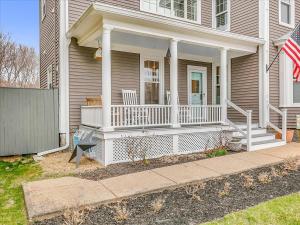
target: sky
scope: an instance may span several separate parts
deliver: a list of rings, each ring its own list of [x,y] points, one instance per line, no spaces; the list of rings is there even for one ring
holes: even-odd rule
[[[39,0],[0,0],[0,31],[5,33],[9,33],[11,37],[16,43],[23,44],[36,49],[37,53],[39,52]]]

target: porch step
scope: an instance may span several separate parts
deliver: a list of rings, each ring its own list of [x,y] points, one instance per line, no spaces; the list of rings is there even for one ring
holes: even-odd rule
[[[263,128],[252,128],[252,135],[265,134],[267,133],[267,130]],[[233,131],[232,135],[233,137],[237,137],[241,136],[241,133],[238,131]],[[246,128],[245,128],[243,129],[242,129],[246,134],[247,130]]]
[[[247,124],[245,123],[235,123],[235,126],[236,124],[238,128],[243,130],[246,129],[247,129]],[[259,128],[259,125],[257,123],[253,123],[251,127],[253,128],[251,129],[255,129]]]
[[[252,142],[252,145],[250,151],[255,151],[265,149],[277,147],[285,145],[287,143],[284,141],[278,140],[274,139],[274,140],[261,141],[257,142]],[[247,150],[247,146],[248,145],[244,144],[242,145],[242,149]]]
[[[271,140],[275,140],[275,135],[271,133],[260,133],[258,134],[252,134],[252,141],[253,143],[267,141]],[[238,137],[234,137],[234,139],[240,139],[241,143],[243,144],[247,144],[247,139],[246,139],[242,136],[236,136]]]

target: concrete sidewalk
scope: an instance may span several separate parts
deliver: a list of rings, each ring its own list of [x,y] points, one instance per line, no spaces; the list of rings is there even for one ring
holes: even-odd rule
[[[300,157],[300,144],[293,143],[285,146],[266,150],[262,150],[254,152],[247,152],[209,159],[160,168],[106,179],[99,181],[93,181],[72,177],[67,177],[31,182],[23,185],[26,205],[29,218],[32,218],[58,212],[70,208],[76,208],[81,206],[99,204],[118,200],[122,198],[159,190],[170,187],[220,176],[236,173],[266,165],[280,162],[287,158],[296,157]]]

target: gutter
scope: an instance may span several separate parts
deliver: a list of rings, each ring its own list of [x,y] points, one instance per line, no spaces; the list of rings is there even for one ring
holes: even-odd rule
[[[39,153],[38,152],[37,156],[41,156],[56,152],[62,151],[68,149],[70,145],[70,141],[69,118],[69,46],[71,39],[67,38],[66,32],[67,32],[69,26],[68,11],[68,0],[59,0],[60,7],[58,8],[60,9],[59,16],[60,14],[59,22],[60,26],[59,47],[59,128],[60,138],[65,140],[65,145],[54,149],[47,150]]]

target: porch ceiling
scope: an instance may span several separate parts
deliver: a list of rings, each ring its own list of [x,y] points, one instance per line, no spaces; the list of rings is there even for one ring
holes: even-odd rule
[[[69,38],[73,37],[77,38],[79,46],[97,47],[103,25],[110,25],[114,28],[114,32],[120,32],[114,37],[113,42],[118,43],[124,42],[129,45],[142,43],[144,47],[147,39],[154,38],[161,39],[161,42],[157,42],[155,48],[168,46],[168,40],[174,38],[180,40],[180,43],[186,44],[185,48],[188,49],[189,44],[201,46],[203,51],[208,55],[213,57],[216,51],[208,48],[214,48],[216,49],[225,47],[232,51],[232,57],[254,53],[257,51],[257,46],[265,42],[261,39],[255,38],[237,34],[217,30],[204,27],[198,24],[144,12],[139,12],[99,3],[93,3],[70,28],[67,34]],[[137,37],[143,37],[143,44]],[[152,43],[148,41],[146,43]]]

